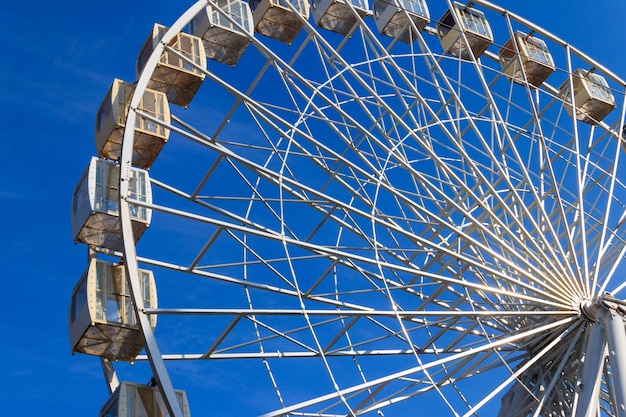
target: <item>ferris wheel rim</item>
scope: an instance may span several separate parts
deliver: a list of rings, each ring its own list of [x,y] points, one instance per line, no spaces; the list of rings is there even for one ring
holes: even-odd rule
[[[132,204],[137,205],[142,203],[124,197],[128,182],[128,177],[124,175],[128,170],[131,164],[132,156],[133,130],[130,126],[134,126],[135,110],[138,106],[139,101],[145,90],[151,73],[156,67],[158,58],[163,51],[164,45],[189,22],[195,13],[202,9],[209,1],[201,0],[184,13],[168,31],[164,37],[159,48],[155,50],[140,77],[131,102],[131,108],[128,115],[128,122],[124,134],[120,164],[122,168],[122,175],[120,175],[120,213],[124,243],[124,258],[128,266],[131,281],[133,267],[137,265],[139,259],[134,251],[135,245],[133,237],[131,221],[128,207]],[[580,309],[576,306],[570,306],[555,303],[554,307],[564,308],[559,314],[580,315]],[[475,3],[497,10],[501,9],[489,2],[478,0]],[[624,82],[608,71],[604,71],[603,67],[598,64],[604,73],[615,78],[621,84],[626,85]],[[163,356],[160,353],[156,355],[150,354],[146,357],[150,362]],[[167,386],[167,380],[162,388],[165,393],[174,389]],[[180,411],[170,404],[174,408],[170,411],[175,415],[179,415]],[[556,40],[560,40],[542,29],[541,34],[552,36]],[[137,306],[141,306],[141,300],[137,297],[135,301]],[[266,415],[277,415],[283,413],[288,409],[282,409],[275,414]],[[563,319],[563,324],[567,320],[573,320],[573,318]],[[255,40],[258,44],[263,45],[260,41]],[[339,397],[344,394],[336,392]],[[158,313],[165,313],[162,309]],[[156,372],[160,375],[163,371]],[[158,208],[155,204],[152,208]],[[551,312],[545,314],[557,314]],[[285,240],[284,234],[281,239]],[[246,232],[251,231],[246,228]]]

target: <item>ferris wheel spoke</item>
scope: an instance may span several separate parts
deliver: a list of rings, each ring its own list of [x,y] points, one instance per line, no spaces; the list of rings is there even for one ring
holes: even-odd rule
[[[296,183],[292,183],[294,184],[299,187],[300,187],[300,185]],[[270,172],[268,172],[268,174],[274,176],[272,175],[275,175]],[[354,209],[351,209],[351,211],[354,211]],[[332,203],[336,205],[338,204],[334,203]],[[363,215],[366,217],[367,217],[367,215]],[[312,190],[308,190],[309,192]]]
[[[553,354],[553,349],[559,345],[568,334],[576,329],[574,340],[567,348],[553,373],[552,377],[545,388],[546,393],[535,400],[539,400],[539,406],[543,405],[546,401],[546,397],[550,397],[554,394],[553,388],[555,383],[555,379],[561,372],[565,364],[564,358],[568,357],[581,334],[582,330],[578,324],[573,324],[564,331],[550,343],[526,361],[513,373],[496,388],[492,391],[473,407],[464,414],[464,416],[470,416],[482,408],[491,398],[500,393],[512,382],[516,381],[520,376],[529,371],[533,372],[532,367],[544,360],[544,356]],[[505,410],[500,411],[511,412],[518,412],[521,410]],[[542,395],[538,391],[535,395]],[[537,406],[537,411],[541,408]],[[535,407],[531,406],[531,410]]]
[[[476,60],[474,60],[474,63],[480,76],[479,78],[482,82],[485,88],[485,92],[490,98],[491,105],[493,106],[494,112],[501,123],[505,123],[499,111],[498,110],[490,91],[485,80],[484,73]],[[524,173],[523,177],[529,181],[530,177],[530,173],[526,170],[521,157],[517,152],[513,152],[516,154],[516,162]],[[552,183],[557,184],[552,166],[548,163],[547,165],[548,169],[548,173]],[[543,142],[543,134],[538,136],[541,148],[545,151],[545,145]],[[507,130],[504,130],[504,137],[507,142],[512,140]],[[558,197],[558,192],[559,188],[555,188],[554,191]],[[532,193],[535,194],[535,187],[531,187]],[[562,213],[562,221],[565,221],[565,217]],[[573,247],[573,243],[570,242],[570,247]],[[536,199],[538,200],[540,196],[536,195]],[[511,150],[515,150],[515,147],[511,147]]]
[[[603,292],[606,288],[618,267],[620,261],[626,254],[626,244],[622,243],[622,248],[616,256],[611,258],[609,257],[605,257],[611,266],[609,272],[606,274],[606,278],[599,292]],[[625,288],[626,288],[626,283],[622,283],[615,289],[611,293],[611,295],[615,296]]]
[[[517,160],[516,164],[521,168],[525,178],[528,183],[528,184],[532,184],[532,181],[530,181],[531,175],[530,177],[530,172],[524,168],[524,165],[519,157],[520,156],[515,156],[515,160]],[[546,149],[545,144],[543,144],[541,138],[543,138],[543,135],[538,135],[542,149]],[[498,108],[497,107],[494,101],[492,100],[490,105],[489,103],[488,107]],[[531,194],[534,194],[535,187],[531,185],[530,191],[531,189]],[[535,200],[537,201],[541,201],[541,200],[536,194]],[[515,146],[514,145],[509,147],[509,149],[514,150]],[[552,175],[553,178],[551,182],[555,184],[557,184],[556,183],[553,176]],[[504,132],[505,133],[504,137],[507,138],[510,136]],[[482,72],[479,71],[479,72],[482,76]],[[490,91],[487,88],[486,91]],[[532,123],[532,120],[528,123]],[[514,154],[517,155],[516,151]],[[559,241],[558,239],[557,242]]]
[[[525,230],[526,228],[524,227],[520,227],[520,229]],[[523,208],[525,207],[523,203],[521,206]],[[511,187],[512,190],[515,188]],[[531,241],[531,242],[535,239],[529,241]]]
[[[371,310],[364,306],[353,306],[345,305],[340,309],[318,309],[308,308],[307,315],[312,319],[312,327],[303,322],[302,309],[265,309],[261,308],[243,309],[171,309],[163,308],[146,310],[148,314],[167,315],[180,315],[200,317],[230,317],[224,324],[224,328],[202,358],[214,358],[219,356],[250,357],[266,354],[270,357],[296,355],[313,356],[317,355],[338,356],[353,355],[358,356],[412,354],[434,354],[438,355],[463,352],[477,348],[487,339],[497,339],[541,326],[555,317],[563,317],[563,313],[536,311],[503,311],[482,309],[472,312],[463,311],[459,302],[456,307],[448,310],[396,311]],[[263,338],[253,337],[256,333],[251,332],[249,341],[228,342],[227,336],[231,334],[241,334],[239,326],[248,326],[251,322],[269,331]],[[283,344],[280,352],[265,349],[258,351],[258,343],[276,339],[290,341],[289,345]],[[308,334],[311,328],[320,335],[324,334],[325,348],[311,347]],[[426,327],[432,336],[418,344],[411,342],[407,335],[417,334]],[[379,349],[373,348],[377,342],[382,340],[395,341],[393,349]],[[407,325],[404,330],[396,325],[398,319]],[[515,324],[515,320],[528,322],[523,328]],[[348,325],[343,325],[344,320],[349,320]],[[493,321],[500,321],[499,326]]]
[[[414,275],[414,267],[388,262],[377,262],[363,255],[346,252],[344,250],[327,247],[323,248],[313,244],[297,240],[286,238],[288,243],[294,247],[299,247],[308,252],[316,253],[330,259],[338,258],[343,259],[350,259],[361,264],[382,266],[386,269]],[[256,236],[276,242],[281,240],[280,231],[270,231],[264,228],[259,230],[222,221],[216,219],[183,212],[164,207],[148,206],[154,210],[175,215],[219,227],[225,228],[240,233]],[[483,284],[457,278],[420,271],[420,275],[435,281],[453,283],[479,289],[488,293],[506,294],[513,299],[527,300],[532,303],[560,306],[569,309],[565,304],[558,303],[558,299],[553,302],[512,291],[494,288]],[[495,269],[491,270],[487,269],[492,276],[498,276],[502,274]],[[519,286],[527,287],[522,281],[515,281]],[[135,201],[138,206],[145,205],[140,202]],[[484,265],[479,269],[485,269]],[[529,286],[529,290],[533,288]]]
[[[365,383],[342,389],[340,392],[328,394],[300,403],[286,407],[263,415],[268,417],[288,414],[295,411],[301,410],[305,410],[310,407],[323,404],[336,398],[341,394],[347,398],[358,394],[367,393],[367,389],[373,389],[375,392],[384,389],[395,381],[400,383],[407,378],[413,378],[416,374],[418,375],[422,372],[437,368],[444,364],[449,364],[469,356],[474,357],[482,352],[492,350],[502,345],[522,338],[538,330],[538,328],[530,332],[523,332],[514,336],[507,337],[496,342],[488,343],[478,348],[451,355],[445,358],[432,361],[416,367],[365,382]],[[558,325],[551,323],[545,326],[541,326],[541,331],[564,325],[572,320],[566,319],[557,321]],[[421,381],[418,376],[416,381]]]
[[[610,265],[612,270],[617,264],[614,254],[620,250],[611,244],[614,239],[624,239],[623,233],[618,238],[615,233],[620,229],[620,223],[626,211],[622,207],[622,212],[615,216],[616,208],[616,197],[615,193],[618,180],[617,171],[621,153],[622,146],[617,145],[613,153],[608,149],[604,149],[599,153],[604,154],[612,155],[612,163],[610,166],[610,173],[607,187],[608,191],[606,208],[602,223],[602,227],[601,236],[599,240],[597,254],[595,261],[595,267],[593,272],[592,289],[598,288],[598,293],[603,293],[611,280],[612,273],[604,274],[606,277],[604,282],[599,282],[600,273],[605,264]],[[611,217],[617,218],[617,224],[611,225],[612,222]],[[622,125],[626,115],[623,112],[620,119]],[[623,245],[622,253],[626,253],[626,245]],[[611,233],[609,228],[616,231]],[[624,254],[620,254],[620,259]]]
[[[542,210],[537,210],[539,214],[539,219],[546,218],[548,213],[545,210],[543,196],[548,195],[550,189],[545,189],[546,181],[541,173],[536,185],[531,181],[534,169],[531,164],[534,163],[532,158],[533,154],[529,151],[527,162],[511,160],[512,163],[521,167],[521,171],[511,172],[510,175],[517,176],[522,180],[517,187],[518,192],[520,192],[520,200],[524,200],[522,194],[528,194],[532,196],[532,192],[527,192],[530,190],[539,190],[538,196],[542,199],[532,199],[528,205],[528,211],[531,212],[542,206]],[[538,110],[528,87],[526,90],[531,111],[521,111],[530,116],[529,121],[520,128],[510,131],[509,129],[510,139],[507,143],[503,142],[503,136],[509,137],[506,135],[498,135],[497,144],[504,150],[510,149],[515,146],[515,142],[519,142],[523,137],[522,132],[537,131],[537,133],[533,133],[534,140],[540,147],[542,151],[540,155],[548,154],[548,150],[545,143],[542,139],[544,135],[540,120],[541,115]],[[517,111],[522,109],[509,96],[504,102],[506,105],[505,109],[507,116],[511,106],[515,106]],[[479,117],[494,106],[498,106],[495,100],[493,103],[489,103],[476,115]],[[508,173],[512,167],[506,161],[507,153],[503,152],[503,158],[502,163]],[[545,162],[539,161],[539,171],[543,174]],[[546,257],[546,262],[551,262],[552,258],[557,259],[556,253],[552,252],[553,257]],[[556,100],[552,99],[548,106],[543,108],[541,112],[545,112]],[[526,182],[529,187],[525,192],[523,187]],[[547,245],[549,251],[553,251],[552,245]],[[496,77],[489,86],[490,88],[497,79]],[[508,91],[513,92],[513,83]],[[572,274],[563,273],[564,278]],[[529,241],[535,241],[536,238],[530,237]],[[494,92],[492,97],[496,98],[497,96]],[[503,121],[508,124],[508,120]],[[510,26],[510,21],[507,20]]]

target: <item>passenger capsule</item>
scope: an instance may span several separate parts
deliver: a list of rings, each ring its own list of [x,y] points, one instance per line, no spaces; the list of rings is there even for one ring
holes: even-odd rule
[[[539,87],[555,70],[554,62],[545,42],[542,39],[517,31],[512,38],[499,50],[499,59],[504,73],[508,79],[520,84],[524,84],[526,80],[532,87]]]
[[[71,300],[69,321],[72,352],[78,352],[102,357],[112,360],[130,361],[134,359],[144,347],[143,337],[137,321],[124,266],[93,258],[88,267],[74,289]],[[139,278],[144,307],[157,308],[157,298],[154,278],[151,271],[139,269]],[[156,316],[150,316],[151,328],[156,327]]]
[[[170,130],[159,123],[170,124],[170,114],[169,105],[165,94],[150,89],[146,89],[139,104],[134,133],[132,164],[142,168],[149,168],[154,162],[170,135]],[[121,80],[115,79],[97,112],[95,126],[95,139],[97,152],[100,157],[115,160],[120,159],[122,140],[131,99],[135,89],[134,85]]]
[[[369,6],[367,0],[312,0],[312,13],[314,22],[318,27],[332,31],[345,37],[352,30],[359,20],[367,16]]]
[[[493,41],[493,35],[489,23],[482,12],[471,7],[457,2],[452,3],[452,9],[448,9],[437,24],[437,34],[445,53],[465,59],[471,60],[473,55],[476,59],[480,57],[491,44]]]
[[[123,381],[100,410],[99,417],[165,417],[169,416],[168,412],[159,390],[156,386],[139,384]],[[175,394],[179,402],[183,413],[183,417],[190,417],[190,411],[187,398],[185,391],[179,390],[174,390]]]
[[[115,250],[122,251],[123,247],[119,214],[119,166],[112,161],[97,158],[93,157],[74,190],[71,211],[71,228],[74,241]],[[139,168],[130,168],[130,198],[146,203],[151,203],[152,198],[150,182],[147,171]],[[131,210],[131,218],[135,241],[140,238],[150,223],[152,211],[148,208],[132,205]]]
[[[303,20],[307,20],[309,16],[309,2],[306,0],[250,0],[249,3],[252,10],[255,27],[255,32],[288,44],[292,43],[304,25]]]
[[[593,125],[597,124],[605,118],[616,106],[615,99],[605,78],[591,70],[584,70],[579,68],[575,70],[571,77],[574,93],[572,98],[569,77],[559,88],[561,98],[568,103],[572,103],[576,109],[576,119]],[[567,103],[565,106],[569,115],[572,116],[571,106]]]
[[[186,33],[178,33],[169,43],[159,60],[156,68],[152,74],[148,87],[166,94],[169,102],[180,106],[187,107],[203,82],[207,66],[205,52],[200,38]],[[138,78],[152,53],[156,49],[167,30],[163,25],[155,24],[138,57],[136,70]]]
[[[202,39],[205,52],[207,58],[229,65],[234,66],[242,56],[249,44],[254,31],[252,13],[247,2],[239,0],[218,0],[214,3],[210,2],[206,8],[192,19],[190,23],[190,33]]]
[[[373,11],[374,17],[378,31],[383,35],[393,38],[398,38],[401,42],[409,43],[416,39],[416,34],[415,30],[422,31],[428,24],[430,20],[429,10],[426,4],[425,0],[374,0],[373,5]]]

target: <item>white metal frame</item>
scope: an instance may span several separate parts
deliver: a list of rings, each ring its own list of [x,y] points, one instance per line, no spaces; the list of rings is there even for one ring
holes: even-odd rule
[[[626,286],[615,277],[626,250],[623,222],[626,187],[617,172],[622,161],[621,128],[624,124],[624,91],[613,92],[622,100],[613,121],[585,127],[564,113],[571,102],[561,101],[551,79],[537,90],[506,82],[493,52],[467,62],[440,54],[430,26],[411,46],[410,53],[396,54],[397,42],[383,43],[371,23],[359,18],[358,34],[368,58],[356,63],[348,60],[348,38],[334,45],[303,18],[305,32],[286,56],[265,45],[272,43],[252,36],[251,43],[265,60],[259,64],[258,75],[245,86],[205,69],[206,80],[236,99],[213,132],[204,133],[173,113],[172,133],[190,140],[216,157],[195,187],[186,189],[152,178],[152,183],[183,205],[147,204],[130,199],[128,186],[134,131],[126,128],[121,156],[120,207],[125,262],[146,346],[146,356],[172,417],[181,415],[165,360],[262,359],[278,406],[264,415],[358,415],[385,409],[424,395],[459,415],[473,415],[520,385],[530,407],[518,415],[624,415],[626,392],[623,355],[626,338],[621,300]],[[237,287],[248,304],[247,308],[146,309],[141,300],[137,271],[140,263]],[[163,220],[171,216],[211,232],[186,263],[151,257],[136,250],[130,219],[130,205],[150,207]],[[203,352],[162,352],[148,322],[151,314],[229,318]],[[274,361],[317,358],[333,389],[292,403],[282,396]],[[610,79],[614,88],[626,83],[554,35],[489,2],[480,0],[476,6],[504,17],[511,37],[520,25],[562,49],[565,61],[556,63],[572,74],[573,60],[586,62]],[[172,25],[147,64],[137,83],[126,125],[134,126],[139,101],[166,43],[208,4],[199,0]],[[237,142],[227,126],[244,109],[258,129],[259,143]],[[463,394],[464,384],[491,370],[505,375],[476,400]],[[243,188],[232,197],[203,194],[227,167]],[[399,371],[378,370],[372,378],[365,369],[369,359],[401,358],[407,365]],[[280,107],[262,87],[274,73],[282,75],[280,89],[292,107]],[[209,258],[219,245],[237,244],[242,254],[237,262]],[[315,79],[298,63],[317,51],[324,79]],[[356,366],[358,378],[347,384],[334,360],[348,357]],[[260,292],[289,303],[285,308],[265,308]],[[111,390],[118,382],[111,363],[102,362]],[[251,329],[248,340],[233,345],[229,338],[244,328]],[[325,181],[307,177],[305,167]],[[302,212],[302,224],[288,221]],[[585,388],[579,392],[569,389],[582,382]],[[225,272],[237,267],[243,274]],[[198,210],[185,209],[190,201]]]

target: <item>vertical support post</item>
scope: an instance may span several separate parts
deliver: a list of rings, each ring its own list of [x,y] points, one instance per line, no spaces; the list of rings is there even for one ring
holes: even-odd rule
[[[608,346],[608,354],[613,382],[613,386],[615,394],[614,403],[615,415],[619,417],[626,417],[626,332],[622,315],[618,313],[616,305],[605,301],[605,307],[602,312],[601,318],[605,329]]]
[[[606,341],[603,337],[602,333],[603,327],[600,323],[595,323],[588,328],[588,333],[585,351],[584,352],[584,362],[580,373],[579,386],[580,391],[576,394],[574,402],[573,417],[594,417],[598,415],[601,383],[601,379],[606,355]]]
[[[115,390],[119,387],[120,383],[115,370],[112,363],[107,359],[101,356],[101,363],[106,382],[107,382],[107,387],[109,391],[109,395],[112,395]]]

